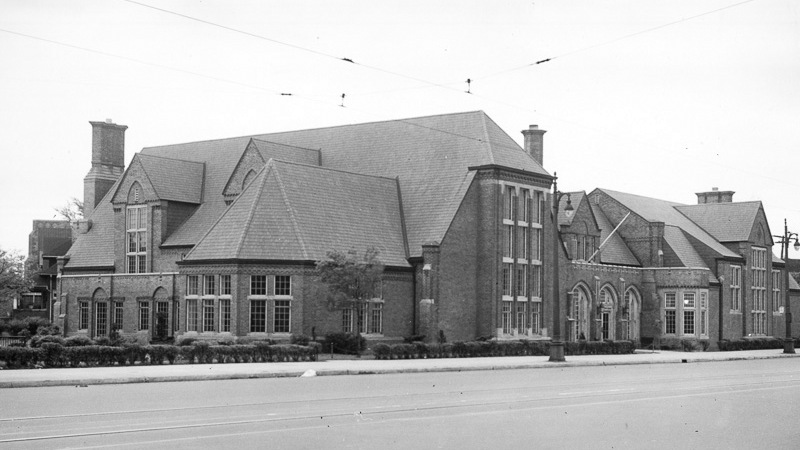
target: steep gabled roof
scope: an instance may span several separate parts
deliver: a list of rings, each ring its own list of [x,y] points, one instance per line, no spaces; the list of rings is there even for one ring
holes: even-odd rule
[[[311,261],[324,259],[329,250],[361,250],[371,246],[376,247],[384,264],[404,267],[408,266],[403,233],[398,185],[396,180],[274,160],[270,160],[264,168],[185,258],[185,262],[215,260],[278,260]]]
[[[728,249],[710,234],[679,211],[677,207],[686,205],[642,196],[597,188],[648,222],[662,222],[668,225],[676,226],[720,256],[740,259],[740,256]],[[704,263],[701,267],[705,267]]]
[[[79,235],[67,253],[70,258],[67,265],[69,269],[75,268],[102,267],[113,268],[115,263],[114,241],[115,243],[114,213],[111,199],[116,191],[118,186],[122,179],[120,178],[109,190],[105,196],[98,204],[88,219],[92,225],[88,232]]]
[[[204,175],[204,164],[200,162],[173,159],[140,154],[135,156],[141,163],[159,199],[196,204],[202,203],[202,187]]]
[[[676,209],[700,226],[721,242],[744,242],[750,239],[754,224],[763,204],[759,201],[745,202],[711,203],[694,205],[676,206]]]
[[[610,221],[602,211],[599,206],[590,201],[589,206],[591,207],[598,224],[598,226],[601,230],[601,239],[599,245],[605,242],[600,254],[600,263],[638,267],[642,265],[633,254],[623,240],[619,233],[615,233],[609,237],[615,226]]]
[[[258,135],[220,140],[147,148],[141,153],[206,162],[207,171],[204,204],[168,240],[164,245],[192,245],[197,243],[225,209],[222,192],[249,139],[282,144],[287,152],[281,159],[293,157],[292,161],[308,163],[309,149],[319,149],[323,167],[371,175],[400,179],[411,256],[421,255],[421,245],[426,242],[441,241],[475,173],[469,167],[498,165],[550,177],[542,167],[482,111],[471,112]],[[297,151],[287,151],[296,146]]]

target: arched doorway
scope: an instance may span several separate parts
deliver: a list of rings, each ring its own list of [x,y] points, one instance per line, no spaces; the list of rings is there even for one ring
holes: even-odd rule
[[[622,338],[637,342],[640,338],[641,301],[639,293],[635,288],[631,287],[625,292],[625,304],[627,307],[627,335]]]
[[[617,302],[613,289],[609,286],[605,286],[600,290],[598,300],[599,340],[612,340],[616,338],[616,308]]]
[[[579,284],[572,290],[572,302],[569,313],[570,321],[570,341],[576,341],[582,339],[587,339],[589,332],[589,317],[588,310],[590,302],[589,291],[585,285]]]

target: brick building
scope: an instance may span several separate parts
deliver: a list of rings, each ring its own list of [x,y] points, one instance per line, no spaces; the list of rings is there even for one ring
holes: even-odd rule
[[[543,167],[543,131],[534,125],[525,131],[522,148],[481,111],[144,148],[124,169],[124,126],[93,121],[92,167],[85,179],[86,219],[78,225],[78,239],[61,262],[58,318],[67,334],[104,335],[112,329],[158,337],[186,334],[212,338],[224,333],[284,339],[293,333],[361,332],[371,339],[393,339],[420,333],[431,339],[442,333],[448,340],[548,338],[552,320],[551,299],[553,222],[550,207],[552,177]],[[783,263],[771,256],[772,242],[760,204],[719,203],[685,206],[601,189],[562,197],[564,211],[568,199],[576,214],[558,217],[561,254],[558,261],[568,339],[644,339],[659,336],[726,338],[776,331],[780,312],[769,308],[750,314],[751,296],[773,298],[773,273]],[[332,250],[360,252],[374,246],[385,267],[379,291],[362,309],[333,302],[326,286],[319,281],[314,264]],[[727,206],[738,213],[735,225],[717,226]],[[764,283],[752,288],[746,275],[752,272]],[[740,312],[729,306],[738,301]]]

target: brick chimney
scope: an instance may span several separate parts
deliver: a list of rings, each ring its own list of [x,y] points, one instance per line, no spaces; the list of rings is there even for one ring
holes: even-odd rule
[[[103,122],[89,122],[92,126],[92,151],[91,168],[84,180],[84,217],[89,218],[95,208],[124,171],[124,134],[127,126],[114,124],[110,118]]]
[[[696,193],[698,200],[698,204],[717,203],[731,203],[734,191],[719,191],[717,187],[713,187],[711,191]]]
[[[539,164],[543,166],[543,136],[546,131],[538,129],[538,125],[530,125],[529,129],[521,131],[524,136],[524,148]]]

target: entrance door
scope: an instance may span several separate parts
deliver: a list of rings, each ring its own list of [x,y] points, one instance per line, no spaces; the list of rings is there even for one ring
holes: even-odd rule
[[[601,320],[602,340],[606,340],[610,339],[610,311],[603,311],[601,315]]]
[[[168,328],[168,319],[169,303],[166,301],[157,301],[156,305],[155,324],[156,340],[165,340],[168,336],[169,331]]]

